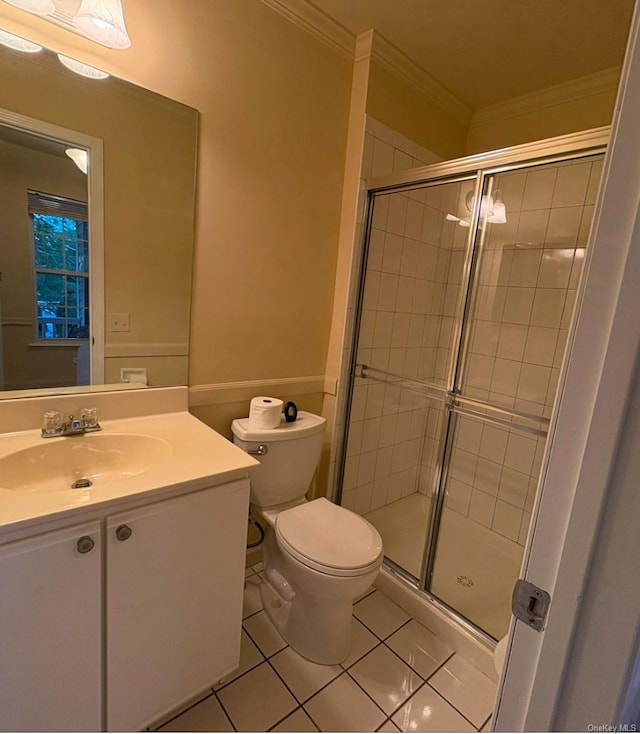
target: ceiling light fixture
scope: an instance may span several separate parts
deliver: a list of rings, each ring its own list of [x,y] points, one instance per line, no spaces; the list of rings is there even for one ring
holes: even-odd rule
[[[485,223],[498,224],[503,224],[507,222],[506,213],[506,208],[502,196],[501,190],[497,189],[493,195],[487,194],[482,195],[480,205],[479,225],[482,229]],[[473,212],[475,204],[475,194],[470,190],[466,195],[465,200],[465,207],[469,215]],[[445,217],[447,221],[457,222],[459,226],[466,227],[470,227],[470,220],[458,217],[449,213]]]
[[[63,65],[78,74],[91,79],[105,79],[109,77],[109,74],[101,70],[78,61],[70,57],[61,54],[57,54],[58,58]]]
[[[53,0],[5,0],[6,3],[26,11],[40,15],[50,15],[54,13],[55,7]]]
[[[74,26],[83,34],[92,40],[115,49],[126,49],[132,45],[126,29],[121,0],[82,0],[80,7],[73,19]]]
[[[43,47],[28,40],[3,30],[0,30],[0,44],[17,51],[29,53],[35,53],[41,51]]]
[[[86,149],[72,148],[70,147],[65,150],[66,155],[70,158],[81,171],[86,175],[88,171],[88,153]]]

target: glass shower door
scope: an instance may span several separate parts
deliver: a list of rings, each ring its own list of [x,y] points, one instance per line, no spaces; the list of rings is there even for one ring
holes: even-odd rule
[[[386,558],[416,579],[420,577],[430,522],[432,496],[439,479],[446,398],[450,389],[460,332],[460,315],[465,294],[470,256],[470,221],[463,222],[451,213],[461,210],[467,190],[475,190],[477,177],[473,175],[376,194],[373,199],[368,237],[363,260],[363,279],[357,335],[355,372],[347,426],[347,437],[342,486],[342,505],[366,517],[382,534]]]
[[[471,290],[461,333],[461,348],[455,374],[433,537],[426,558],[424,581],[428,591],[497,639],[506,633],[510,615],[510,594],[518,574],[540,472],[548,423],[554,402],[601,171],[602,155],[527,167],[484,178]]]

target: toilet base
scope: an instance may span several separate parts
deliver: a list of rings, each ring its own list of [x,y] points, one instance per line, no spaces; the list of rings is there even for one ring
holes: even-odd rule
[[[318,600],[298,596],[294,602],[288,603],[283,601],[268,582],[263,581],[260,590],[265,612],[281,636],[298,654],[314,663],[329,665],[339,664],[347,658],[351,649],[352,615],[352,600],[344,601],[329,605]]]
[[[265,612],[285,641],[303,657],[315,663],[329,665],[341,663],[348,657],[351,648],[353,600],[369,588],[377,575],[379,567],[361,576],[353,577],[334,577],[319,572],[304,565],[280,550],[272,530],[268,527],[264,550],[265,580],[261,583],[260,592]]]

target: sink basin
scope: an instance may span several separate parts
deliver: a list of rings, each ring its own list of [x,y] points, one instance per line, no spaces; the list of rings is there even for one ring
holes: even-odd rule
[[[139,434],[105,434],[95,433],[61,438],[41,439],[37,445],[11,453],[0,459],[0,488],[25,492],[55,492],[78,488],[87,488],[98,482],[119,480],[141,474],[166,459],[171,451],[170,444],[157,437]]]

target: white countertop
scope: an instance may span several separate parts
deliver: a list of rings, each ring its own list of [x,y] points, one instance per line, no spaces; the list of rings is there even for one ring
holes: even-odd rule
[[[48,520],[63,517],[72,523],[76,514],[85,516],[92,509],[101,510],[110,505],[119,506],[124,501],[143,498],[151,502],[160,498],[172,488],[177,491],[194,491],[246,476],[249,468],[258,464],[256,460],[185,411],[101,421],[102,431],[93,435],[124,434],[142,434],[166,441],[170,446],[167,455],[142,473],[110,480],[98,478],[89,489],[66,489],[44,492],[6,489],[2,485],[2,476],[0,472],[0,541],[7,538],[8,531],[39,525]],[[43,439],[38,429],[0,434],[0,459],[17,451],[58,441],[83,441],[84,435]]]

